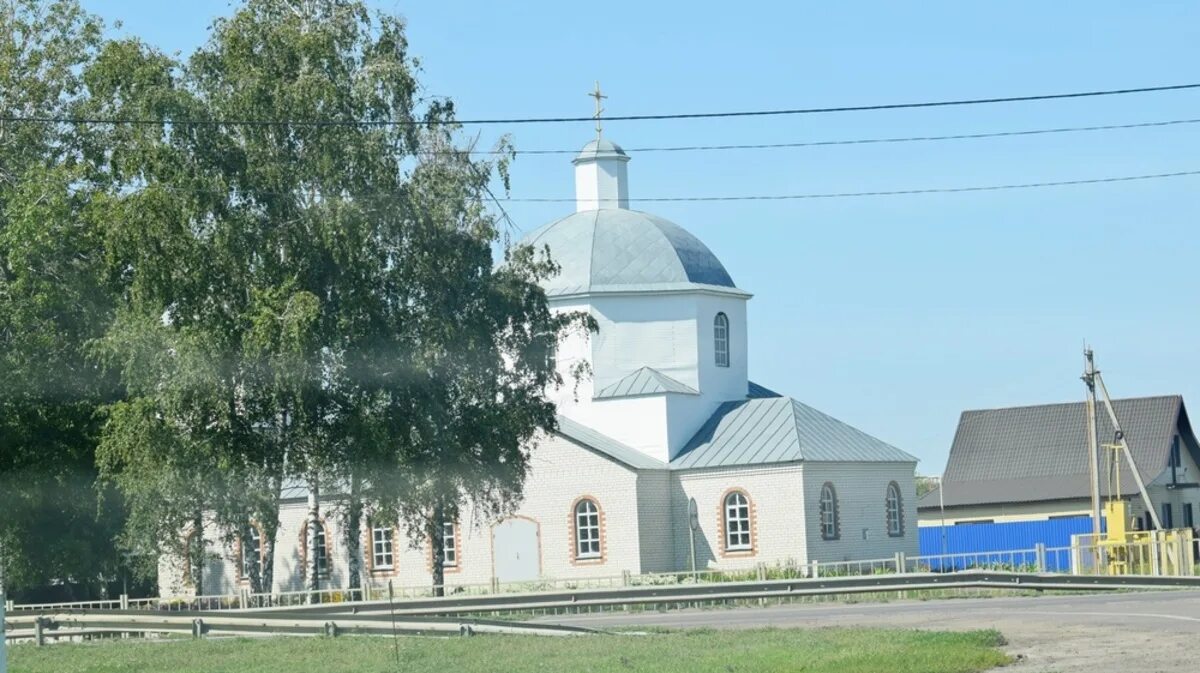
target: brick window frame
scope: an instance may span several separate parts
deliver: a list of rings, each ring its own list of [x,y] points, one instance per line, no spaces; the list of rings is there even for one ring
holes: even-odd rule
[[[364,565],[370,577],[393,577],[398,576],[400,567],[399,556],[399,525],[390,521],[388,526],[377,526],[376,523],[384,523],[372,521],[368,518],[363,535],[363,543],[362,547]],[[390,527],[392,531],[392,554],[393,560],[391,568],[375,568],[374,561],[373,530],[377,528]]]
[[[890,481],[885,492],[885,529],[889,537],[894,538],[899,538],[904,537],[906,526],[903,503],[903,494],[900,489],[899,484],[895,481]],[[893,492],[895,494],[896,508],[896,515],[897,531],[892,531],[892,509],[891,504]]]
[[[721,494],[717,504],[717,514],[719,549],[720,556],[724,558],[756,557],[758,551],[757,536],[757,526],[756,503],[745,488],[735,486],[728,489]],[[729,549],[726,531],[726,501],[735,492],[745,498],[748,504],[750,532],[750,549]]]
[[[832,483],[827,481],[822,486],[818,498],[818,524],[822,540],[829,541],[840,540],[840,510],[836,488]],[[833,533],[828,532],[825,525],[825,494],[827,490],[831,493],[832,523]]]
[[[325,572],[318,572],[318,580],[327,580],[331,577],[333,562],[333,543],[329,528],[325,517],[319,517],[319,524],[325,537],[326,567]],[[301,526],[299,537],[300,578],[305,580],[307,573],[307,556],[308,546],[306,533],[308,526],[307,516]]]
[[[461,572],[463,564],[462,549],[462,529],[459,520],[455,520],[447,523],[452,523],[454,527],[454,541],[455,565],[451,566],[443,566],[442,570],[444,575],[456,574]],[[426,569],[432,576],[434,559],[433,554],[433,546],[430,541],[426,541]]]
[[[238,585],[248,586],[250,581],[248,575],[243,575],[244,563],[243,565],[244,543],[242,536],[238,535],[235,558]],[[249,526],[253,528],[259,533],[259,556],[260,578],[266,562],[264,547],[264,543],[266,538],[262,526],[256,522],[251,521]]]
[[[606,515],[604,509],[600,504],[599,499],[589,494],[585,494],[576,498],[571,504],[568,513],[568,531],[569,555],[570,563],[575,566],[603,565],[607,559],[607,542]],[[598,519],[600,556],[591,556],[580,558],[578,554],[577,535],[577,524],[576,511],[578,506],[585,501],[589,501],[596,507]]]

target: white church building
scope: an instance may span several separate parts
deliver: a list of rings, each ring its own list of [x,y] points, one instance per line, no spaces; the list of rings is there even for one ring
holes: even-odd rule
[[[446,585],[596,577],[696,569],[746,569],[764,565],[888,558],[899,552],[918,554],[914,457],[796,400],[748,381],[748,292],[738,287],[717,257],[687,230],[661,217],[629,208],[628,156],[617,144],[598,136],[574,158],[577,211],[530,234],[524,242],[548,249],[562,271],[544,286],[553,310],[590,312],[600,327],[595,333],[569,335],[560,345],[559,365],[567,383],[554,393],[559,411],[558,430],[532,448],[524,498],[514,516],[500,522],[479,519],[465,506],[461,521],[446,526]],[[411,549],[397,523],[374,521],[361,532],[364,580],[375,585],[429,586],[432,560],[429,548]],[[274,565],[275,590],[302,589],[305,492],[295,488],[285,493]],[[232,593],[244,582],[243,544],[231,549],[211,541],[204,593]],[[345,588],[348,561],[339,522],[332,516],[325,522],[321,588]],[[165,563],[159,577],[163,596],[185,592],[181,564]],[[591,374],[575,382],[569,373],[581,359],[590,366]]]

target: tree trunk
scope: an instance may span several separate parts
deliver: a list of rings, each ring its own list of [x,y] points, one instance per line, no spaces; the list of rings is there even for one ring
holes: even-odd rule
[[[282,485],[282,475],[278,474],[271,477],[269,481],[271,491],[273,498],[273,506],[266,516],[263,526],[261,583],[265,592],[270,593],[274,591],[273,575],[274,563],[279,527],[279,503]]]
[[[443,534],[444,520],[444,507],[439,504],[434,507],[432,515],[429,520],[429,527],[428,532],[432,557],[432,572],[433,596],[438,597],[445,596],[445,579],[443,559],[444,551],[444,538]]]
[[[352,592],[362,587],[361,571],[363,558],[361,553],[362,527],[362,513],[363,509],[360,491],[360,482],[357,472],[351,472],[345,524],[345,539],[348,556],[347,579],[347,588]]]
[[[261,570],[262,549],[263,539],[261,533],[259,539],[259,545],[257,549],[253,547],[252,542],[253,526],[247,517],[241,525],[241,561],[246,570],[247,578],[251,593],[258,594],[262,593]]]
[[[192,533],[188,540],[185,551],[188,558],[188,565],[191,577],[189,578],[192,583],[196,596],[202,596],[204,590],[203,586],[204,554],[204,529],[202,513],[197,512],[193,515],[192,528]]]
[[[319,539],[316,532],[320,529],[320,492],[319,477],[315,471],[309,475],[308,484],[308,507],[307,520],[305,528],[306,562],[306,589],[311,592],[319,591],[320,583],[318,574],[319,568]],[[309,596],[309,602],[314,602],[317,598],[315,593]]]

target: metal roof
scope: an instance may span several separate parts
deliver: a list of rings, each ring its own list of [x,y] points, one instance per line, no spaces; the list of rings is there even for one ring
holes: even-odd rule
[[[594,399],[606,399],[668,393],[675,393],[693,395],[700,394],[697,390],[650,367],[642,367],[595,393]]]
[[[764,398],[783,397],[780,394],[756,383],[752,381],[748,381],[748,386],[747,397],[752,399],[757,398]]]
[[[1085,402],[963,411],[943,477],[945,506],[1090,498],[1090,485],[1086,431],[1087,423]],[[1194,457],[1200,451],[1190,429],[1180,395],[1114,400],[1114,408],[1143,480],[1149,482],[1167,468],[1171,443],[1178,430]],[[1101,444],[1112,441],[1114,430],[1102,403],[1097,404],[1097,432]],[[1123,495],[1138,492],[1131,473],[1122,462],[1121,486]],[[937,490],[918,501],[921,507],[939,506]],[[1102,493],[1107,495],[1107,486],[1102,483]]]
[[[586,448],[606,456],[635,469],[667,469],[667,465],[635,449],[565,416],[559,415],[557,419],[558,423],[558,434],[581,445]]]
[[[760,397],[722,404],[713,415],[671,463],[671,469],[689,469],[803,461],[828,462],[917,462],[915,457],[791,398],[783,397]]]
[[[750,295],[738,289],[720,261],[701,241],[679,226],[665,219],[644,212],[620,208],[608,208],[578,212],[546,225],[527,236],[522,242],[536,247],[549,246],[551,258],[560,266],[560,272],[542,283],[547,295],[551,297],[589,293],[709,289],[727,294]]]
[[[599,138],[591,141],[584,146],[574,160],[576,162],[597,158],[618,157],[627,159],[627,155],[619,145],[606,138]]]

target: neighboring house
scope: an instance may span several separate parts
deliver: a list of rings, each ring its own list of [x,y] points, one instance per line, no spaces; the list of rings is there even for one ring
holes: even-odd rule
[[[533,446],[524,499],[515,515],[498,523],[475,518],[468,502],[460,521],[447,526],[444,564],[449,585],[559,578],[579,578],[689,569],[693,553],[689,540],[690,502],[697,508],[694,557],[698,568],[748,569],[758,565],[887,558],[917,552],[915,457],[801,403],[748,381],[747,292],[737,287],[715,255],[688,231],[664,219],[628,208],[627,156],[615,143],[597,138],[574,159],[578,211],[530,233],[525,242],[549,250],[562,271],[544,284],[553,311],[588,311],[600,326],[596,333],[565,336],[557,359],[566,384],[553,393],[560,413],[558,432]],[[372,521],[362,533],[366,577],[375,584],[428,585],[432,561],[428,549],[411,549],[395,522]],[[305,489],[293,487],[286,492],[274,570],[276,589],[300,589]],[[324,525],[323,587],[344,587],[347,558],[338,520],[331,515]],[[219,593],[233,590],[242,572],[240,549],[255,541],[232,550],[211,542],[214,559],[206,569],[206,586]],[[164,595],[182,590],[181,564],[166,562],[159,577]],[[575,380],[570,373],[583,361],[592,375]]]
[[[969,411],[962,414],[942,481],[941,493],[936,488],[919,500],[920,525],[957,524],[989,522],[1032,521],[1075,516],[1091,516],[1086,407],[1084,402]],[[1193,527],[1200,505],[1200,450],[1181,396],[1165,396],[1114,400],[1114,408],[1139,471],[1164,527]],[[1141,528],[1150,528],[1150,521],[1127,463],[1121,459],[1120,496],[1130,502],[1129,512]],[[1097,432],[1101,449],[1101,498],[1109,498],[1107,470],[1109,452],[1102,447],[1114,441],[1114,429],[1101,402],[1097,404]]]

